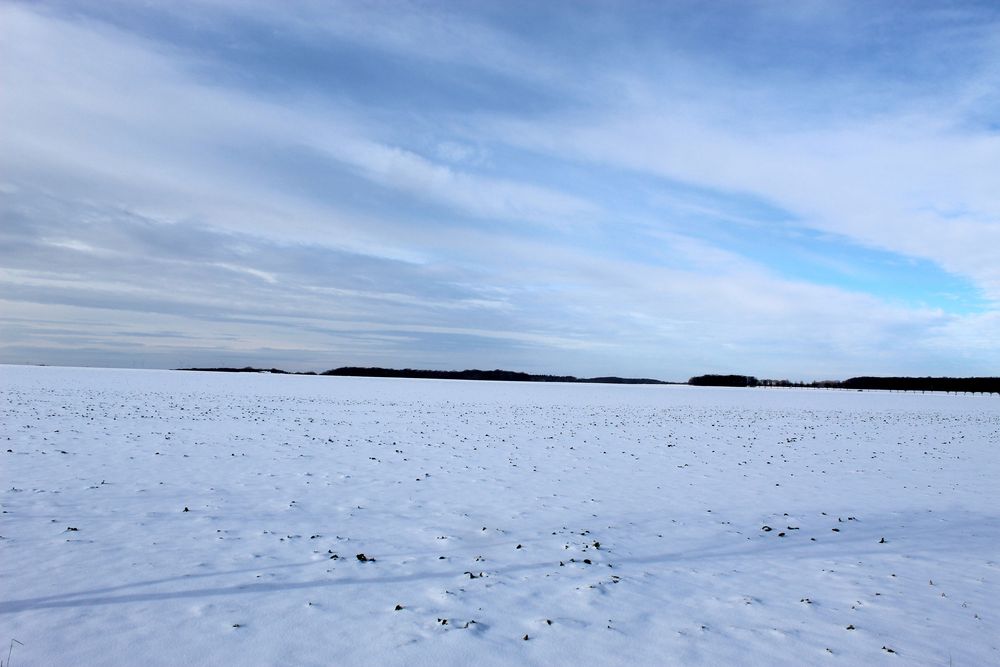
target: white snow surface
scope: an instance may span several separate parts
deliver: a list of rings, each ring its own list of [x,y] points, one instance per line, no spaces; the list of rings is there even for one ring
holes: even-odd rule
[[[37,665],[998,665],[1000,658],[1000,398],[986,396],[802,390],[501,383],[0,366],[0,642],[14,667]]]

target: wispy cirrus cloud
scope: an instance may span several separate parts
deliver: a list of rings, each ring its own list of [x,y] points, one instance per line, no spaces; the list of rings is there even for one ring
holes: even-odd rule
[[[605,7],[298,4],[199,2],[154,6],[113,3],[88,6],[2,3],[0,123],[18,131],[0,133],[0,278],[4,300],[0,360],[179,365],[238,363],[314,368],[343,364],[498,366],[537,371],[682,377],[698,372],[742,369],[764,375],[969,372],[1000,363],[1000,351],[989,335],[1000,296],[997,112],[997,12],[981,5],[898,7],[816,2],[785,8],[756,4]]]

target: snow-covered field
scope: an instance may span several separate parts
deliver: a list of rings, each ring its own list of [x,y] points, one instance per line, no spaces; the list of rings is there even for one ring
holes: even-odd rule
[[[674,665],[1000,665],[1000,398],[799,390],[485,383],[0,366],[0,643],[15,665],[151,664],[330,665]]]

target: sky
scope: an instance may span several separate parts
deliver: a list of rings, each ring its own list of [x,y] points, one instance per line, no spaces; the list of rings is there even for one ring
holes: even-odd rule
[[[539,373],[640,376],[680,381],[701,373],[733,372],[780,379],[833,379],[859,375],[1000,375],[1000,4],[968,2],[374,2],[174,1],[0,2],[0,362],[153,368],[248,365],[318,371],[345,365],[448,369],[499,368]]]

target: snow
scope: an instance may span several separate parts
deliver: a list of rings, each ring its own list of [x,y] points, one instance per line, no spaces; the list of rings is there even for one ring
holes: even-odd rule
[[[804,390],[498,383],[0,366],[0,645],[15,639],[11,664],[482,665],[607,665],[1000,664],[1000,402],[996,397]]]

